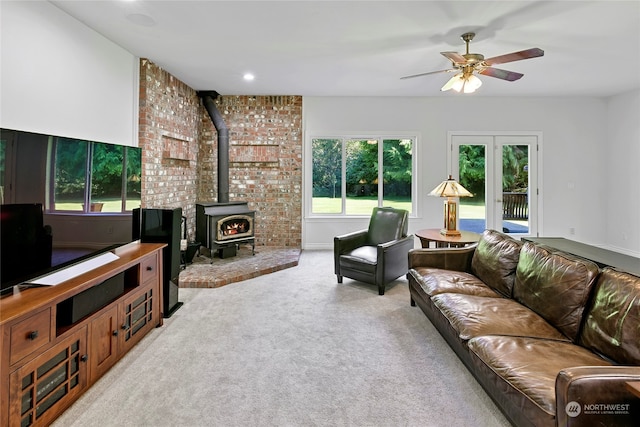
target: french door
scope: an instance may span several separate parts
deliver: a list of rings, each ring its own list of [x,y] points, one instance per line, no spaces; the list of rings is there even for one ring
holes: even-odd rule
[[[493,229],[521,236],[538,235],[538,159],[541,136],[537,134],[471,134],[449,133],[450,173],[475,197],[459,199],[459,230],[481,232],[486,228]]]

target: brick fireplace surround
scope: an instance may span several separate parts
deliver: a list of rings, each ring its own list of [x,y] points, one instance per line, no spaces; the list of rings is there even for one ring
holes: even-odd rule
[[[187,278],[187,273],[199,265],[197,260],[182,273],[186,278],[184,283],[199,287],[213,287],[217,283],[238,281],[257,271],[263,274],[288,266],[295,265],[301,249],[302,219],[302,96],[233,96],[221,94],[215,101],[229,130],[229,201],[248,201],[250,209],[257,211],[255,232],[256,256],[243,262],[246,271],[240,271],[233,277],[228,273],[212,270],[206,273],[199,272],[199,279]],[[139,143],[142,150],[142,192],[141,207],[146,208],[170,208],[181,207],[187,219],[187,235],[189,240],[195,240],[196,202],[217,202],[217,133],[196,91],[148,60],[143,58],[140,63],[139,126]],[[215,269],[224,262],[233,265],[237,260],[214,259],[211,268]],[[286,254],[285,258],[272,255],[277,253]],[[275,262],[276,258],[283,258],[285,262]]]

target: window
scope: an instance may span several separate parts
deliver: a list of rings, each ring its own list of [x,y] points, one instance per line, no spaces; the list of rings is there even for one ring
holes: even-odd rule
[[[53,138],[51,166],[51,182],[49,210],[53,211],[96,212],[117,213],[129,211],[140,205],[140,190],[141,152],[139,148],[57,137]]]
[[[369,215],[374,207],[388,206],[404,209],[413,212],[412,203],[413,185],[413,151],[416,138],[388,138],[378,137],[356,138],[338,137],[340,138],[313,138],[311,142],[312,150],[312,190],[311,215]]]

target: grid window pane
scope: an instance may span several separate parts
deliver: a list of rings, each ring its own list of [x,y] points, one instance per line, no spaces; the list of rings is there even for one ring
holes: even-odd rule
[[[342,141],[339,139],[313,139],[312,144],[313,165],[312,192],[312,213],[319,214],[338,214],[342,212]]]
[[[503,230],[512,233],[529,233],[529,199],[528,195],[529,187],[529,176],[528,171],[530,146],[526,145],[514,145],[506,144],[502,146],[503,156],[502,169],[502,224]]]
[[[406,210],[412,212],[411,196],[412,194],[412,156],[413,140],[409,139],[384,139],[383,144],[383,206],[393,207]]]
[[[367,215],[371,213],[372,209],[378,205],[378,139],[351,139],[346,141],[346,182],[347,194],[345,206],[345,211],[347,215]]]
[[[85,195],[87,184],[87,163],[89,143],[87,141],[71,140],[62,138],[58,138],[55,147],[55,157],[54,198],[53,205],[55,210],[70,211],[83,211],[83,207],[85,200]]]
[[[135,208],[140,207],[141,203],[141,150],[137,148],[126,147],[126,197],[125,210],[130,211]]]
[[[92,157],[91,190],[90,199],[91,204],[90,211],[97,212],[122,212],[123,162],[124,147],[118,145],[98,143],[94,143]]]

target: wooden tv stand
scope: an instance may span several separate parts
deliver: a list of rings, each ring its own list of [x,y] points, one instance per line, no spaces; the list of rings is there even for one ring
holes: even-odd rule
[[[56,418],[153,328],[162,325],[162,250],[167,244],[133,242],[111,251],[120,258],[56,285],[18,289],[0,299],[0,426],[48,425]]]

